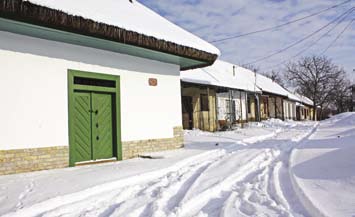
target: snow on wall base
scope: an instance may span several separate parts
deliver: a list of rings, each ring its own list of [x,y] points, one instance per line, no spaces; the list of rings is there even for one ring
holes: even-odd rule
[[[56,146],[58,147],[35,148],[27,149],[5,150],[0,150],[0,175],[6,175],[11,174],[28,172],[51,169],[64,168],[69,166],[69,146]]]
[[[0,175],[5,175],[53,169],[64,168],[69,166],[69,146],[58,146],[56,147],[34,148],[27,149],[5,150],[0,150]],[[154,152],[183,148],[183,129],[180,125],[179,127],[174,127],[174,137],[170,138],[135,141],[123,142],[123,146],[122,151],[123,155],[123,159],[128,159],[137,157],[141,154],[149,152]]]
[[[172,138],[156,139],[133,141],[122,142],[122,147],[123,159],[128,159],[132,158],[137,157],[141,154],[143,154],[149,152],[155,152],[175,149],[182,148],[183,146],[183,129],[180,125],[179,127],[174,127],[174,135]]]

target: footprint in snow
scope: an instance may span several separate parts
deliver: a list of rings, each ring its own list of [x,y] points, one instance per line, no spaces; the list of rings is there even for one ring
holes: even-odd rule
[[[256,209],[255,206],[247,202],[242,202],[241,206],[239,208],[240,211],[245,214],[249,216],[251,216],[255,214],[256,213]]]
[[[0,196],[0,204],[8,198],[7,196]]]
[[[26,186],[24,191],[20,194],[18,198],[19,200],[23,200],[29,193],[33,192],[34,188],[34,182],[32,181],[31,183]]]

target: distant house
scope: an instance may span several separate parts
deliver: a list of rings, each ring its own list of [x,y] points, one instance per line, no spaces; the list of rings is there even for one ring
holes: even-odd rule
[[[264,120],[275,118],[283,120],[313,120],[313,101],[303,96],[292,93],[271,79],[265,76],[244,68],[218,59],[214,64],[208,67],[181,72],[182,92],[182,107],[183,125],[184,129],[199,129],[209,131],[214,131],[227,128],[235,124]]]
[[[258,115],[257,106],[255,98],[261,93],[260,89],[256,87],[246,74],[251,73],[243,68],[221,60],[217,60],[212,66],[198,69],[181,72],[182,87],[183,125],[185,129],[191,129],[195,128],[203,130],[214,131],[218,129],[224,129],[234,124],[247,122],[256,120]]]
[[[259,104],[260,110],[260,119],[264,120],[272,118],[284,119],[284,100],[288,99],[289,92],[282,87],[277,83],[263,75],[256,73],[250,72],[249,75],[250,79],[255,79],[256,86],[262,91],[261,96],[259,100],[260,106]]]
[[[197,85],[193,83],[181,82],[182,108],[182,117],[183,129],[199,129],[212,132],[217,130],[217,126],[216,117],[217,117],[216,110],[216,88],[212,86],[206,85]]]
[[[181,107],[180,70],[193,69],[213,64],[219,54],[219,49],[168,21],[136,1],[120,0],[115,1],[103,0],[99,1],[67,0],[54,1],[44,0],[3,0],[0,5],[0,59],[2,64],[0,84],[1,111],[2,117],[0,128],[0,174],[6,174],[72,166],[95,162],[118,160],[131,158],[147,152],[178,148],[183,146]],[[211,92],[203,93],[212,96],[216,93]],[[202,99],[201,106],[206,106]]]
[[[297,120],[301,120],[299,121],[306,120],[314,120],[314,115],[317,115],[317,112],[314,112],[313,105],[313,101],[306,97],[298,94],[294,94],[299,98],[299,103],[297,103]],[[315,117],[315,120],[317,120],[317,117]]]

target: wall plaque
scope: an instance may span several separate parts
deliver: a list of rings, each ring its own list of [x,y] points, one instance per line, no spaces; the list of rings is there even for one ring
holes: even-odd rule
[[[149,78],[149,86],[157,86],[158,84],[158,82],[156,78]]]

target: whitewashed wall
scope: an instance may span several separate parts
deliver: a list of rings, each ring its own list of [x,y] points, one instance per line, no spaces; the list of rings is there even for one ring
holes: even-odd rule
[[[283,111],[284,117],[285,119],[289,119],[289,114],[288,103],[285,99],[283,102]]]
[[[26,148],[58,146],[68,146],[68,93],[67,70],[71,69],[116,75],[121,75],[121,113],[122,121],[121,125],[122,141],[126,141],[173,137],[173,126],[182,126],[179,66],[100,50],[39,39],[4,32],[0,32],[0,63],[1,67],[0,76],[0,115],[1,119],[0,130],[0,150]],[[147,84],[150,77],[158,78],[158,87],[152,87]]]
[[[293,102],[288,100],[284,100],[284,113],[285,119],[296,119],[296,106],[295,102]]]
[[[246,99],[246,93],[241,91],[234,91],[233,94],[233,99],[235,103],[235,107],[236,115],[235,113],[236,119],[237,120],[239,120],[242,114],[242,120],[246,120],[247,115],[246,114],[246,102],[245,97]],[[230,111],[227,111],[227,102],[229,99],[229,93],[225,92],[226,93],[217,93],[217,107],[218,105],[217,112],[218,120],[225,120],[227,115]],[[240,101],[240,93],[242,98]]]

